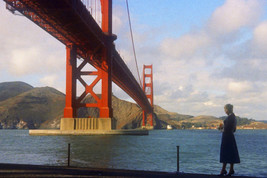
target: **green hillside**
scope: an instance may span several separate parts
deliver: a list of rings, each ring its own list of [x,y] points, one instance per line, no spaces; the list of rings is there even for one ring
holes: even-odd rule
[[[0,83],[0,102],[12,97],[16,96],[22,93],[30,90],[34,88],[28,84],[27,84],[23,82],[2,82],[4,83]]]
[[[39,128],[42,123],[51,118],[57,118],[62,114],[64,106],[65,100],[65,96],[58,91],[52,88],[48,87],[42,88],[35,88],[0,102],[0,128],[7,129],[17,129],[15,128],[23,129],[21,128],[30,129]]]

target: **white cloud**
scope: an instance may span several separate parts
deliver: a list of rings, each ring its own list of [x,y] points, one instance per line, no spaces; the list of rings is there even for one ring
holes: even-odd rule
[[[63,49],[61,48],[57,48],[62,51],[58,52],[54,51],[46,52],[49,50],[48,49],[41,45],[39,46],[29,46],[21,48],[13,49],[12,49],[6,53],[11,57],[7,60],[6,65],[11,74],[18,76],[28,75],[33,74],[43,74],[47,73],[47,74],[52,72],[55,73],[61,72],[66,69],[65,68],[65,57],[63,54]]]
[[[40,79],[40,82],[44,85],[49,86],[53,86],[58,82],[58,78],[60,78],[56,75],[49,75],[47,76],[46,76]]]
[[[26,75],[31,73],[35,73],[40,70],[36,67],[41,65],[41,61],[39,60],[40,56],[39,54],[41,54],[39,49],[35,47],[31,47],[33,48],[19,49],[17,49],[13,50],[11,55],[12,55],[11,59],[8,60],[10,72],[16,75]]]
[[[172,57],[178,58],[185,57],[187,58],[192,56],[198,53],[199,51],[200,53],[202,49],[208,47],[206,46],[210,44],[210,40],[206,33],[198,33],[194,34],[188,34],[184,35],[178,39],[165,39],[161,45],[161,48],[164,53]]]
[[[262,54],[266,55],[267,53],[267,21],[263,21],[263,22],[259,24],[259,25],[255,27],[253,34],[253,38],[251,46],[253,51],[255,56],[256,55],[258,56]]]
[[[263,12],[262,2],[261,4],[260,1],[254,0],[227,0],[224,5],[216,9],[211,18],[208,24],[208,27],[212,33],[213,34],[219,35],[223,35],[239,31],[241,27],[251,26],[255,25],[258,21],[260,16]]]
[[[228,85],[229,92],[239,93],[242,92],[240,93],[244,92],[247,92],[253,89],[252,85],[251,84],[251,83],[244,81],[246,82],[236,82],[232,81],[234,82],[230,82]]]
[[[114,34],[118,34],[123,30],[125,22],[126,23],[127,23],[126,18],[123,18],[126,16],[125,12],[121,6],[115,6],[114,8],[113,6],[113,11],[112,22],[113,32]]]
[[[202,103],[206,106],[211,107],[216,107],[218,105],[212,102],[214,101],[209,101]]]

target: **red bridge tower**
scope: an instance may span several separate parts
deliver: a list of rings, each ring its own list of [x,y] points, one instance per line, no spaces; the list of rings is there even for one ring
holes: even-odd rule
[[[143,110],[143,115],[142,126],[143,128],[152,129],[153,129],[153,72],[152,65],[144,65],[143,68],[143,90],[149,101],[152,107],[152,112],[148,114],[144,111]]]
[[[112,118],[113,117],[112,102],[111,103],[112,95],[112,87],[111,70],[112,58],[111,53],[114,47],[113,42],[116,39],[112,35],[112,0],[101,0],[102,22],[102,30],[106,36],[106,43],[108,44],[106,48],[102,48],[97,51],[88,51],[89,58],[101,58],[100,67],[96,67],[97,71],[82,71],[83,68],[87,63],[90,64],[88,60],[84,59],[84,60],[77,68],[77,49],[75,45],[71,44],[66,45],[66,102],[64,112],[64,118],[61,119],[61,123],[60,128],[62,130],[93,130],[91,129],[108,130],[115,129],[115,124]],[[77,118],[77,110],[81,107],[94,107],[99,108],[99,118]],[[77,80],[84,86],[85,90],[80,97],[76,98],[76,94]],[[82,103],[82,100],[89,94],[95,99],[96,103]],[[101,84],[101,97],[97,96],[93,89],[99,81]],[[94,80],[91,84],[87,84],[82,77],[86,75],[89,76],[95,76]]]

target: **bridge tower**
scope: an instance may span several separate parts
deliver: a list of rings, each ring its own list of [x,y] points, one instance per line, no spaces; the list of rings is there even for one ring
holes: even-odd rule
[[[102,67],[96,67],[96,71],[82,71],[83,67],[88,63],[88,65],[90,60],[86,59],[77,67],[77,47],[73,44],[67,44],[66,47],[66,101],[64,111],[64,117],[61,119],[60,130],[110,130],[116,128],[116,124],[113,119],[112,100],[112,81],[111,77],[112,53],[114,46],[113,42],[116,38],[112,35],[112,0],[101,0],[102,24],[102,30],[106,37],[106,41],[107,47],[100,48],[95,51],[88,51],[87,55],[89,59],[96,58],[101,58],[99,66]],[[77,118],[77,110],[81,107],[95,107],[99,109],[99,118]],[[81,96],[77,98],[76,96],[77,80],[83,85],[85,89]],[[96,103],[82,103],[82,100],[89,94],[95,99]],[[97,95],[93,90],[97,83],[101,82],[101,96]],[[91,84],[87,84],[83,79],[82,76],[95,76],[94,80]]]
[[[143,110],[142,128],[151,129],[153,129],[154,128],[153,123],[153,70],[152,65],[143,65],[143,90],[148,99],[152,107],[152,111],[151,113],[147,113],[144,111]]]

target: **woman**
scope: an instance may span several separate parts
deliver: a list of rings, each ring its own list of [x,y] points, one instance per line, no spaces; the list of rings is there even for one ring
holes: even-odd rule
[[[230,163],[230,169],[228,175],[228,176],[232,176],[230,175],[234,174],[234,163],[240,163],[240,160],[238,151],[234,135],[234,133],[236,130],[236,120],[235,116],[233,112],[233,105],[229,104],[226,104],[224,107],[225,112],[228,116],[224,121],[223,131],[222,136],[220,154],[220,163],[223,163],[221,173],[220,171],[220,175],[225,175],[227,174],[226,167],[227,163]]]

